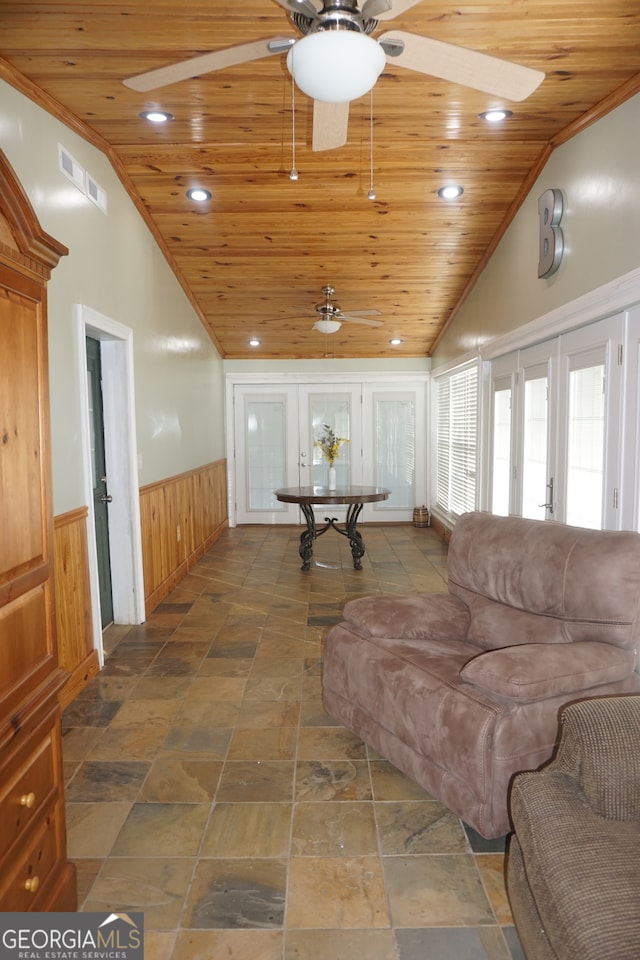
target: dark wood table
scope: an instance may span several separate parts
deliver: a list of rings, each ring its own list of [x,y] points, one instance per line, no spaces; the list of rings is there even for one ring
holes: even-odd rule
[[[355,569],[362,569],[361,559],[365,552],[365,548],[361,533],[355,528],[364,504],[388,499],[391,491],[384,487],[347,485],[331,490],[324,486],[306,486],[283,488],[275,491],[276,499],[282,502],[298,503],[307,521],[307,529],[301,534],[299,552],[303,561],[302,570],[309,570],[313,555],[313,541],[331,527],[339,533],[349,539]],[[337,526],[338,518],[325,516],[325,525],[318,530],[312,505],[331,505],[348,505],[347,514],[344,528]]]

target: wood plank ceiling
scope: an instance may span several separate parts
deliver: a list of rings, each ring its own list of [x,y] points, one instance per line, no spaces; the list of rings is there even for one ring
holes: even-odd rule
[[[123,87],[123,78],[207,52],[272,36],[299,36],[282,6],[272,0],[113,0],[4,1],[0,5],[0,76],[67,121],[107,153],[153,231],[223,358],[281,358],[427,356],[553,148],[640,89],[640,4],[635,0],[482,0],[459,3],[424,0],[375,31],[399,29],[468,47],[546,72],[539,90],[522,103],[513,103],[388,64],[373,91],[373,171],[376,199],[370,201],[370,96],[351,103],[348,145],[329,152],[311,152],[312,101],[298,91],[295,97],[297,182],[288,178],[292,162],[292,87],[284,56],[274,56],[174,84],[146,94]],[[324,284],[333,284],[341,310],[378,309],[382,327],[345,324],[330,337],[311,329]],[[493,126],[478,118],[481,111],[502,106],[514,111],[509,119]],[[465,194],[457,201],[441,201],[436,190],[447,181],[463,185]],[[163,126],[151,125],[138,115],[156,107],[176,118]],[[198,207],[184,192],[196,184],[211,191],[212,201]],[[248,346],[250,336],[262,341],[259,349]],[[401,346],[389,346],[392,336],[402,338]]]

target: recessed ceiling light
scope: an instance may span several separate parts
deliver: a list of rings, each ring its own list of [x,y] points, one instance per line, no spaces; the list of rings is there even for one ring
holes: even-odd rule
[[[454,199],[460,197],[464,191],[462,186],[450,184],[442,187],[438,190],[438,195],[444,199]]]
[[[187,197],[192,200],[199,202],[204,202],[210,200],[212,196],[211,192],[205,189],[201,188],[191,188],[186,191]]]
[[[173,115],[164,111],[152,110],[154,111],[145,111],[140,113],[140,117],[154,123],[164,123],[173,119],[174,119]]]
[[[494,123],[499,122],[512,116],[512,111],[505,109],[492,109],[479,114],[479,118],[483,119],[489,122]]]
[[[402,345],[403,341],[401,338],[396,337],[389,339],[389,343],[394,346]]]
[[[261,341],[259,339],[253,338],[249,340],[249,345],[253,347],[257,347],[261,345]]]

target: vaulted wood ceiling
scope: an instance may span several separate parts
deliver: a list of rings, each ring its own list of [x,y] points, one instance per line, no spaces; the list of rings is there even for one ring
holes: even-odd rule
[[[640,89],[640,5],[634,0],[472,0],[462,3],[423,0],[383,26],[447,41],[546,72],[544,82],[525,102],[513,103],[388,63],[373,92],[373,171],[376,200],[367,199],[370,182],[370,95],[351,103],[348,144],[331,152],[311,152],[312,101],[298,91],[295,97],[297,182],[288,178],[292,162],[292,87],[284,56],[273,56],[173,84],[145,95],[124,87],[122,79],[203,53],[274,36],[300,36],[277,0],[134,0],[121,4],[109,0],[42,2],[3,0],[0,6],[0,76],[52,111],[106,152],[148,222],[223,357],[278,358],[428,356],[554,147]],[[376,309],[384,323],[378,328],[346,323],[330,337],[311,329],[324,284],[333,284],[342,311]],[[512,109],[513,116],[499,125],[487,125],[478,114],[498,105]],[[140,118],[141,111],[163,108],[176,118],[159,128]],[[465,194],[456,201],[442,202],[436,190],[447,181],[462,184]],[[212,201],[198,207],[184,192],[195,184],[211,191]],[[251,336],[261,339],[259,349],[247,346]],[[390,337],[402,337],[401,346],[389,346]]]

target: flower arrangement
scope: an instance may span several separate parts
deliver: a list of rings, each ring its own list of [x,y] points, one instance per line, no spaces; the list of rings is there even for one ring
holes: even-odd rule
[[[339,452],[342,445],[351,441],[347,438],[337,437],[332,428],[328,424],[323,424],[323,432],[314,442],[314,446],[319,447],[331,467],[339,455]]]

